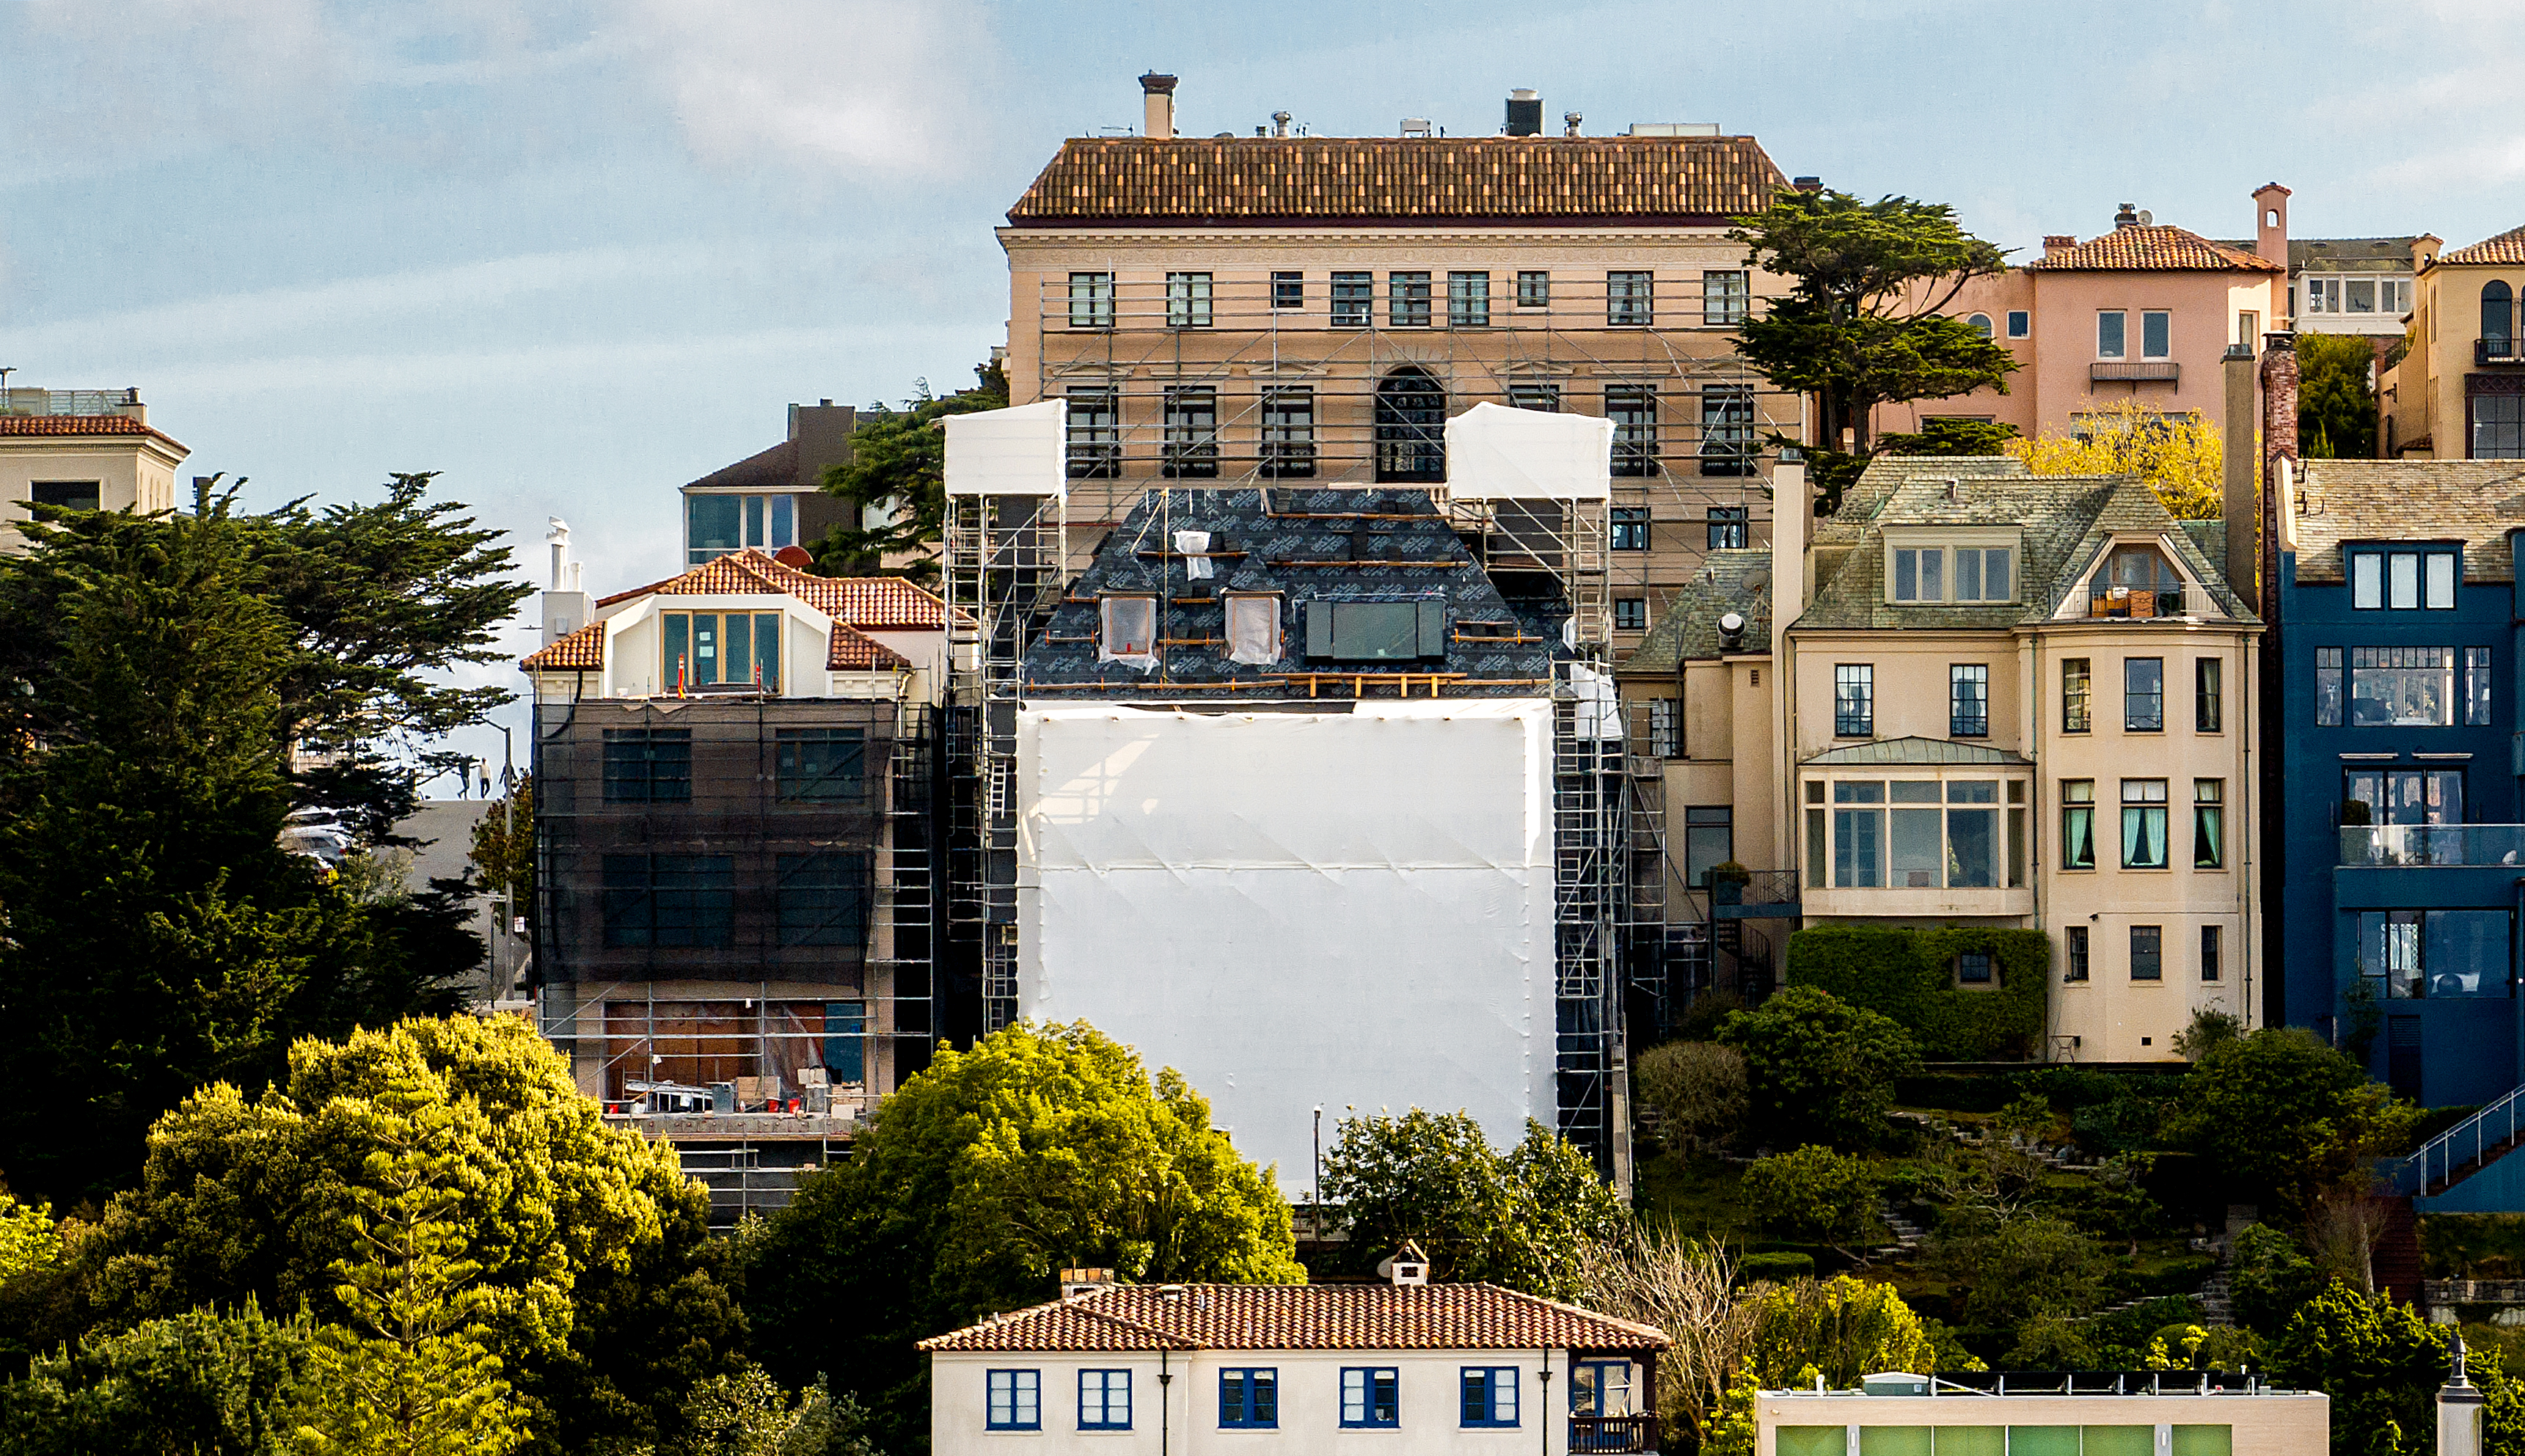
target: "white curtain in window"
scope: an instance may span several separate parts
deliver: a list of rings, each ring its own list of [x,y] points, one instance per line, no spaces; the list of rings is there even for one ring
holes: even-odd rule
[[[1101,624],[1098,660],[1120,662],[1146,673],[1155,669],[1159,661],[1155,640],[1157,612],[1154,597],[1106,597],[1101,604]]]
[[[1281,658],[1281,627],[1278,597],[1272,596],[1236,596],[1226,599],[1227,655],[1232,662],[1267,667]]]

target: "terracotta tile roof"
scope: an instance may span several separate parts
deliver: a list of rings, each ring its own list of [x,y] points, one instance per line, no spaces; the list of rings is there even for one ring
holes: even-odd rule
[[[2214,242],[2181,227],[2167,225],[2121,226],[2090,240],[2030,262],[2027,267],[2046,270],[2236,270],[2281,274],[2285,269],[2246,250]]]
[[[713,559],[678,576],[602,598],[596,605],[604,607],[653,595],[779,594],[794,596],[836,620],[864,630],[934,630],[945,625],[945,606],[939,598],[898,577],[833,578],[813,575],[779,563],[759,551],[750,549]]]
[[[606,628],[605,622],[596,620],[527,655],[520,661],[521,671],[558,670],[602,670]]]
[[[827,662],[828,670],[906,670],[913,665],[910,659],[845,624],[837,623],[832,631]]]
[[[141,421],[118,414],[0,415],[0,436],[82,436],[86,437],[136,436],[155,438],[181,452],[187,449],[163,432]]]
[[[1022,1310],[919,1342],[928,1351],[1078,1351],[1168,1348],[1248,1349],[1659,1349],[1670,1342],[1661,1331],[1483,1283],[1404,1286],[1381,1285],[1242,1286],[1238,1285],[1116,1286],[1080,1297]]]
[[[2302,463],[2309,510],[2296,518],[2296,581],[2338,583],[2346,576],[2340,546],[2347,541],[2463,541],[2463,577],[2472,582],[2508,582],[2514,578],[2508,531],[2525,528],[2525,461],[2415,461],[2307,460]]]
[[[1007,215],[1012,224],[1263,219],[1338,222],[1405,218],[1727,218],[1760,212],[1788,181],[1753,137],[1226,138],[1157,140],[1129,137],[1069,139]]]
[[[2468,246],[2440,253],[2436,261],[2438,265],[2480,264],[2485,265],[2525,265],[2525,227],[2519,227]]]

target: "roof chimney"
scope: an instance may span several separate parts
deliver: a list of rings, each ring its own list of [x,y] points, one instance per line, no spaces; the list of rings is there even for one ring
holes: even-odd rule
[[[2048,258],[2069,250],[2077,246],[2077,239],[2074,235],[2062,234],[2046,234],[2043,239],[2044,256]]]
[[[1543,122],[1543,106],[1539,91],[1528,88],[1517,88],[1510,91],[1507,102],[1504,134],[1514,136],[1533,136],[1541,134]]]
[[[1144,136],[1154,139],[1170,139],[1175,135],[1173,94],[1178,78],[1173,75],[1150,72],[1142,74],[1139,79],[1144,91]]]
[[[2123,202],[2114,216],[2113,220],[2114,227],[2118,229],[2138,225],[2139,218],[2133,203]]]
[[[1563,137],[1579,137],[1582,133],[1583,113],[1574,110],[1565,113],[1562,119],[1564,125]]]
[[[1426,1285],[1429,1281],[1430,1267],[1426,1256],[1414,1242],[1407,1239],[1394,1255],[1380,1265],[1380,1272],[1386,1274],[1394,1286]]]
[[[1060,1274],[1063,1300],[1070,1300],[1091,1294],[1114,1286],[1114,1271],[1110,1268],[1064,1268]]]
[[[1272,135],[1276,137],[1285,137],[1289,135],[1289,127],[1293,118],[1292,113],[1282,109],[1271,114]]]
[[[1820,176],[1807,175],[1796,177],[1793,181],[1794,188],[1798,191],[1809,194],[1819,193],[1822,189]]]

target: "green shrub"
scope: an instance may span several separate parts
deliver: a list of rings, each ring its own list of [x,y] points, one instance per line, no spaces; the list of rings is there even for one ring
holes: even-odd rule
[[[1743,1053],[1732,1047],[1707,1043],[1672,1042],[1653,1047],[1639,1057],[1635,1074],[1640,1102],[1657,1113],[1659,1138],[1667,1148],[1687,1156],[1720,1147],[1741,1129],[1747,1105],[1747,1072]]]
[[[2508,1280],[2525,1278],[2525,1214],[2429,1214],[2418,1219],[2424,1277],[2435,1279],[2486,1279]]]
[[[1816,986],[1851,1003],[1887,1015],[1913,1035],[1927,1059],[1965,1061],[2028,1057],[2036,1051],[2043,1032],[2052,955],[2048,935],[2039,931],[1976,928],[1918,930],[1830,926],[1798,931],[1789,938],[1785,965],[1788,984]],[[1990,955],[1995,979],[1989,986],[1962,987],[1956,982],[1956,959],[1965,953]]]
[[[2275,1337],[2285,1330],[2298,1309],[2314,1297],[2324,1285],[2320,1272],[2297,1241],[2278,1230],[2254,1223],[2236,1237],[2231,1252],[2231,1309],[2238,1324],[2267,1337]]]
[[[1781,1251],[1749,1254],[1739,1262],[1737,1272],[1738,1282],[1748,1284],[1759,1281],[1786,1283],[1792,1280],[1814,1278],[1815,1262],[1812,1254]]]
[[[1807,1144],[1786,1154],[1758,1159],[1748,1168],[1743,1185],[1745,1197],[1763,1229],[1788,1239],[1820,1243],[1847,1252],[1862,1242],[1876,1228],[1877,1180],[1865,1159]]]
[[[1720,1027],[1719,1041],[1744,1052],[1749,1079],[1749,1126],[1758,1146],[1784,1148],[1819,1141],[1846,1148],[1872,1147],[1885,1141],[1895,1080],[1912,1070],[1916,1052],[1912,1040],[1891,1018],[1844,1002],[1816,987],[1795,986],[1779,992],[1756,1010],[1733,1013]]]
[[[1960,1313],[1973,1326],[2008,1326],[2035,1315],[2080,1316],[2101,1301],[2108,1270],[2107,1260],[2095,1243],[2064,1221],[2035,1215],[1962,1238],[1940,1238],[1932,1251],[1930,1265],[1962,1294]]]

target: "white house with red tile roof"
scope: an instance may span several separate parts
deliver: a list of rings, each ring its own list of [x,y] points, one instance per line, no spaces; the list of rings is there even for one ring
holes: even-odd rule
[[[1671,1343],[1662,1331],[1486,1284],[1127,1286],[1096,1282],[1071,1285],[1063,1300],[1009,1313],[920,1342],[930,1359],[933,1453],[943,1456],[989,1452],[1256,1452],[1405,1453],[1649,1452],[1657,1450],[1655,1354]]]
[[[11,388],[0,396],[0,552],[24,548],[16,526],[29,518],[25,507],[29,501],[79,508],[152,512],[175,507],[175,471],[190,453],[185,446],[151,425],[136,390],[79,391]]]

